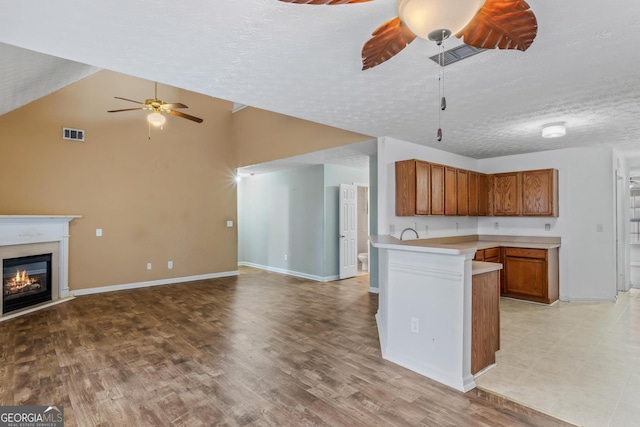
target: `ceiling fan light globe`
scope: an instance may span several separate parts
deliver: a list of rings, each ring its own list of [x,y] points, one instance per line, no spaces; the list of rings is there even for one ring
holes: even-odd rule
[[[425,39],[429,39],[429,34],[436,30],[448,30],[454,35],[460,31],[469,23],[484,4],[486,0],[399,0],[398,5],[398,13],[400,18],[415,35]]]
[[[158,112],[151,112],[147,117],[148,122],[152,125],[157,126],[161,126],[165,123],[166,119],[163,115]]]

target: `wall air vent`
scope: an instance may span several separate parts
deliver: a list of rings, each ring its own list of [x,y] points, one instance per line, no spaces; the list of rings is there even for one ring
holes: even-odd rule
[[[479,49],[462,43],[462,45],[455,47],[444,52],[443,66],[446,66],[475,55],[481,53],[486,49]],[[438,64],[439,62],[438,55],[434,55],[429,58]]]
[[[84,130],[65,128],[63,126],[62,134],[62,138],[66,140],[83,141],[84,141],[85,134]]]

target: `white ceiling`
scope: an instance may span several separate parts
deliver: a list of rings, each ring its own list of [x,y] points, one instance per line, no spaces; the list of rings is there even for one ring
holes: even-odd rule
[[[90,2],[76,0],[3,2],[0,12],[0,44],[1,62],[12,64],[9,71],[1,66],[0,114],[33,97],[16,95],[25,88],[22,71],[33,73],[29,86],[52,86],[39,91],[40,97],[101,67],[217,97],[369,135],[390,136],[477,158],[585,145],[612,144],[632,156],[640,156],[640,2],[633,0],[529,0],[539,24],[538,37],[528,51],[488,51],[446,68],[447,111],[442,114],[443,142],[436,142],[438,108],[437,65],[426,58],[438,52],[433,42],[417,39],[396,57],[372,70],[361,71],[360,52],[363,44],[380,24],[396,16],[396,0],[376,0],[368,3],[334,6],[295,5],[272,0],[215,1],[193,0],[188,2],[115,0]],[[540,135],[543,123],[566,121],[568,132],[562,139],[544,140]],[[48,59],[10,47],[16,46],[56,57]],[[447,43],[447,49],[461,42],[455,40]],[[54,72],[59,78],[48,78]]]

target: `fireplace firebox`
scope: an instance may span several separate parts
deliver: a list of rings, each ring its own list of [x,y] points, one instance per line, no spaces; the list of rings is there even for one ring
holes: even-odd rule
[[[3,313],[7,313],[13,311],[33,305],[52,300],[52,272],[51,268],[52,254],[43,254],[39,255],[27,256],[16,258],[4,259],[3,264]]]

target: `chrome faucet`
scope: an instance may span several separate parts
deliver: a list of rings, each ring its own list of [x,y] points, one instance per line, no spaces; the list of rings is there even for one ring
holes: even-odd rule
[[[403,240],[403,236],[406,231],[412,231],[416,234],[416,238],[419,239],[419,237],[418,233],[415,229],[411,228],[406,228],[401,232],[400,239],[401,240]]]

